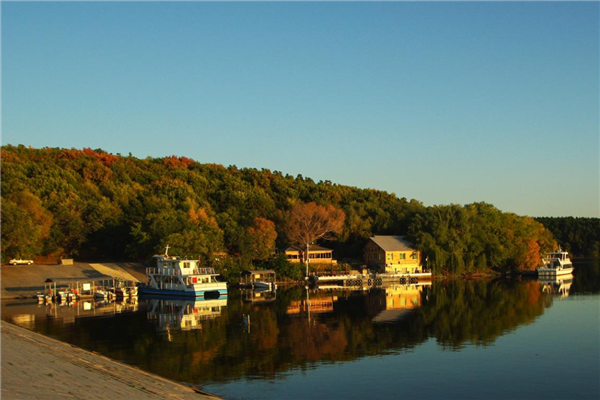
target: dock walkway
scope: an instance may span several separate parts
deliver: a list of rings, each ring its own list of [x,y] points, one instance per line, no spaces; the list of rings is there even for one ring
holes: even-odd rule
[[[9,323],[1,321],[1,396],[2,400],[24,399],[55,400],[69,398],[90,400],[123,399],[174,399],[217,400],[221,398],[140,370],[105,357],[27,330]]]

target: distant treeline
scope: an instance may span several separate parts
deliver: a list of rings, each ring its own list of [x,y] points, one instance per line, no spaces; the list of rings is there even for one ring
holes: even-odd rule
[[[594,218],[558,217],[541,217],[535,219],[552,232],[555,238],[564,250],[569,251],[574,257],[583,258],[600,258],[600,218]]]
[[[288,212],[294,204],[313,202],[342,209],[346,216],[343,229],[334,242],[319,243],[334,249],[337,260],[348,258],[361,259],[366,241],[375,234],[407,235],[424,254],[434,272],[462,273],[486,270],[531,269],[538,266],[540,254],[557,246],[552,235],[533,219],[502,212],[487,203],[426,207],[421,202],[398,197],[394,194],[371,189],[361,189],[274,171],[201,163],[185,157],[139,158],[110,154],[102,150],[49,148],[37,149],[9,145],[1,147],[2,187],[2,260],[12,257],[66,256],[98,260],[145,260],[170,245],[172,254],[201,258],[203,263],[211,263],[223,271],[234,271],[253,262],[267,266],[270,261],[291,277],[293,269],[282,258],[276,259],[268,252],[260,252],[261,248],[281,248],[288,244],[285,233]]]

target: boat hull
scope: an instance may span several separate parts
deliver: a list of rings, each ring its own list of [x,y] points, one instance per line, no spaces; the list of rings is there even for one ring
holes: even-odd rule
[[[258,281],[253,283],[253,288],[261,290],[272,290],[276,288],[275,284],[270,282],[266,282]]]
[[[207,289],[191,291],[172,290],[158,289],[147,287],[139,287],[139,294],[158,296],[177,297],[200,298],[204,298],[207,296],[213,298],[222,298],[227,296],[227,289]]]
[[[555,276],[568,275],[573,273],[574,268],[572,267],[569,267],[560,269],[548,268],[542,268],[538,269],[538,275],[541,276]]]

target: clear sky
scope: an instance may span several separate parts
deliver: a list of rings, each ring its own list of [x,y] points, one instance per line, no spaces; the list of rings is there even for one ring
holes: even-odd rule
[[[599,73],[599,2],[439,2],[217,3],[195,2],[1,2],[2,41],[2,144],[73,148],[89,147],[139,157],[187,156],[197,161],[268,169],[353,186],[383,190],[429,205],[486,201],[504,211],[533,216],[600,216]]]

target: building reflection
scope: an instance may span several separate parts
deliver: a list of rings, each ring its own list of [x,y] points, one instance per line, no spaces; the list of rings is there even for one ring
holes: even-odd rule
[[[367,300],[367,308],[368,312],[372,317],[372,322],[377,323],[393,323],[401,320],[423,304],[424,299],[427,299],[431,282],[423,282],[414,284],[395,284],[372,290]]]
[[[302,315],[312,313],[329,313],[334,311],[334,303],[338,301],[338,296],[331,293],[317,290],[313,290],[312,293],[306,288],[306,299],[291,301],[286,312],[289,315]]]
[[[409,312],[421,306],[428,297],[431,281],[419,283],[409,284],[389,284],[372,288],[367,291],[363,290],[350,290],[341,286],[321,286],[312,290],[306,289],[306,298],[299,300],[291,301],[287,309],[287,315],[305,315],[331,313],[335,312],[334,305],[342,300],[347,300],[354,297],[364,299],[364,307],[374,323],[394,322],[403,318]]]

